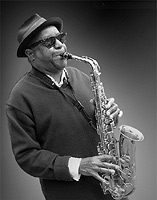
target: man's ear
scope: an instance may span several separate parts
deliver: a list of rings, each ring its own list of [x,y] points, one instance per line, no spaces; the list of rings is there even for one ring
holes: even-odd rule
[[[25,53],[30,60],[30,61],[34,61],[34,59],[35,59],[33,50],[29,49],[27,49],[26,48]]]

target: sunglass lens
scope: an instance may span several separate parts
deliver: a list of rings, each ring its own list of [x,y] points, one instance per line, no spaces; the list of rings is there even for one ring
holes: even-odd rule
[[[47,38],[45,41],[45,44],[44,45],[48,48],[50,48],[55,45],[55,38],[53,37],[49,37],[51,38]]]
[[[66,41],[66,33],[61,33],[61,34],[57,36],[57,38],[60,42],[65,43]]]
[[[43,43],[45,44],[43,45],[47,47],[48,48],[52,48],[50,47],[55,46],[56,39],[58,39],[60,42],[65,43],[66,41],[66,35],[68,34],[64,33],[59,34],[57,37],[53,37],[47,38]]]

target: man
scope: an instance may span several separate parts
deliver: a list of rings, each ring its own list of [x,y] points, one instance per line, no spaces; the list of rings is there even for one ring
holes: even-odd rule
[[[19,28],[18,35],[19,46],[17,52],[17,57],[27,57],[29,62],[32,66],[32,70],[21,78],[14,87],[7,102],[6,108],[13,151],[16,161],[23,170],[29,174],[40,179],[42,190],[46,200],[112,200],[111,194],[104,195],[99,183],[104,181],[100,173],[110,175],[120,168],[116,165],[110,163],[115,161],[114,157],[107,155],[97,155],[97,145],[99,141],[99,137],[94,127],[95,123],[94,110],[94,103],[89,103],[93,96],[91,89],[89,78],[87,75],[75,68],[67,67],[67,60],[62,56],[67,50],[65,43],[66,34],[62,33],[63,23],[61,19],[56,17],[47,20],[37,14],[32,16]],[[110,98],[106,106],[107,114],[117,122],[118,118],[122,113],[115,103],[113,98]],[[92,126],[86,121],[85,116],[92,121]]]

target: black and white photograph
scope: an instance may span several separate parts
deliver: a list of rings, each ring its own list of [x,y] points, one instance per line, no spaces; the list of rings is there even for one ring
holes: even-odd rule
[[[1,1],[1,189],[0,200],[156,200],[156,176],[157,172],[156,163],[156,37],[156,1],[152,0],[100,1],[26,1]]]

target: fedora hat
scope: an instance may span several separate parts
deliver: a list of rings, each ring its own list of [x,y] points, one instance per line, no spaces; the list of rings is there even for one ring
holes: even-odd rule
[[[61,31],[63,27],[63,23],[61,19],[62,18],[57,17],[53,17],[47,20],[46,19],[42,17],[37,14],[35,14],[32,16],[24,22],[21,26],[18,31],[17,37],[18,43],[19,41],[19,46],[17,52],[17,57],[26,57],[25,51],[28,46],[29,43],[33,36],[37,34],[38,32],[47,27],[51,25],[55,26],[60,32],[62,32]]]

